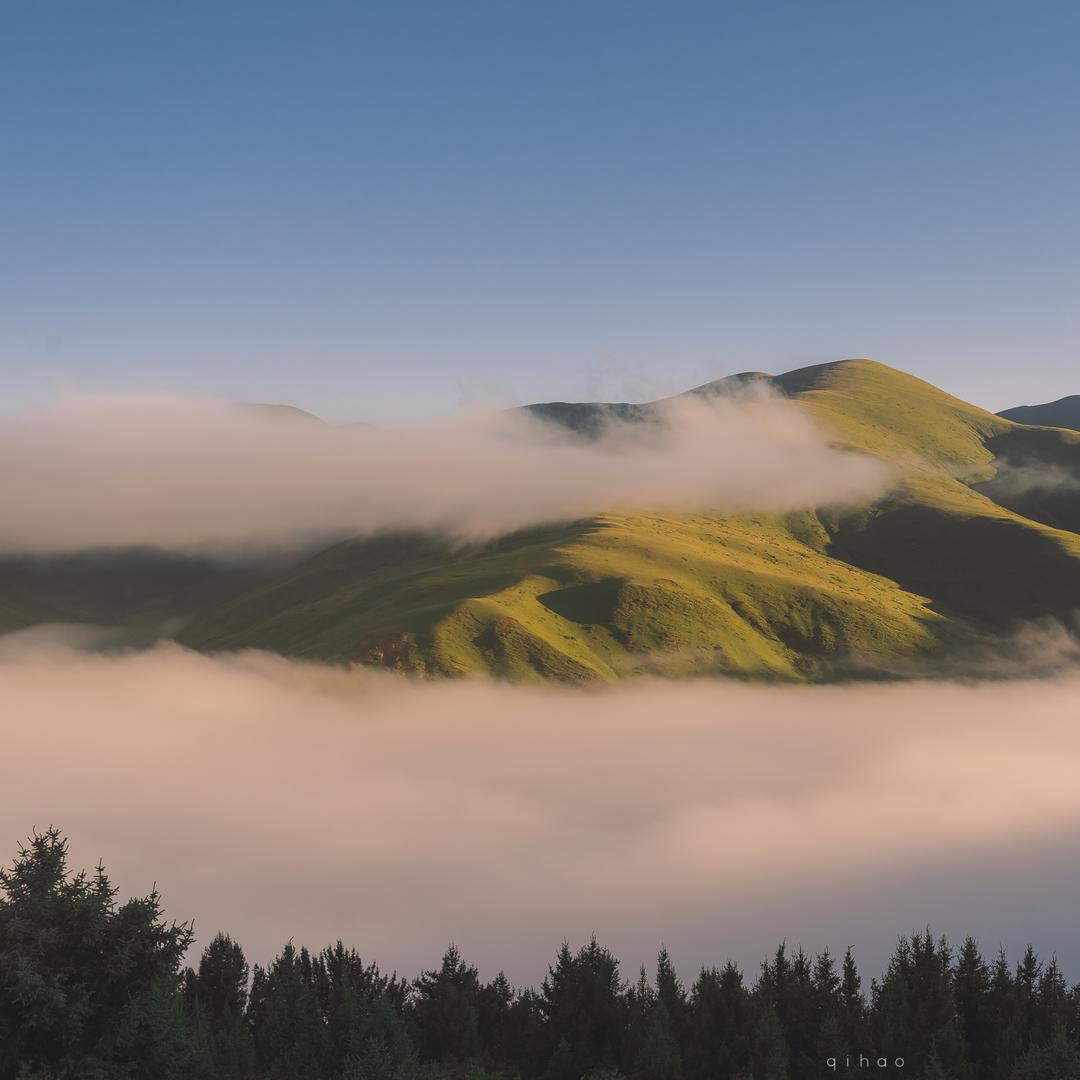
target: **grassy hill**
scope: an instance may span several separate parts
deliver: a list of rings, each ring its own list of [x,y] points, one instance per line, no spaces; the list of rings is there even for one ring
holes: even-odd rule
[[[376,663],[394,668],[449,675],[485,671],[517,680],[556,679],[580,683],[648,669],[674,674],[715,669],[755,675],[814,676],[826,674],[830,656],[859,653],[883,658],[933,648],[935,616],[920,598],[905,594],[894,583],[826,556],[827,533],[813,513],[782,518],[643,514],[603,517],[550,530],[535,530],[480,547],[451,549],[412,536],[343,544],[303,563],[281,580],[240,597],[186,628],[181,640],[200,648],[258,647],[306,657]]]
[[[40,557],[7,555],[0,558],[0,634],[42,623],[89,623],[122,627],[132,632],[133,639],[143,639],[156,633],[161,626],[197,610],[211,611],[229,595],[245,592],[281,571],[281,563],[265,559],[232,561],[143,549],[127,549]]]
[[[1021,620],[1070,614],[1080,606],[1080,482],[1080,434],[1025,427],[961,401],[918,379],[869,360],[850,360],[773,376],[752,372],[697,387],[691,395],[722,395],[750,380],[766,382],[808,413],[838,444],[874,455],[896,466],[897,484],[884,500],[854,513],[823,509],[785,515],[731,515],[712,512],[615,514],[518,533],[484,545],[455,545],[431,536],[397,535],[345,542],[279,567],[232,568],[186,580],[154,595],[144,589],[128,614],[169,611],[190,616],[179,640],[204,650],[256,647],[305,658],[364,663],[437,677],[485,672],[517,681],[595,682],[647,670],[673,676],[717,671],[752,678],[821,680],[921,668],[974,642],[1008,634]],[[537,414],[588,435],[609,415],[647,421],[657,404],[553,403],[529,407]],[[24,616],[41,590],[14,590],[0,563],[0,618],[9,596]]]
[[[1072,395],[1048,403],[1031,406],[1021,406],[1005,410],[997,415],[1023,424],[1056,427],[1080,431],[1080,395]]]
[[[717,671],[753,677],[825,679],[918,663],[954,650],[959,642],[1007,632],[1017,620],[1068,613],[1080,606],[1080,538],[1047,513],[1031,515],[993,487],[998,458],[1018,452],[1023,429],[906,374],[870,361],[854,360],[804,369],[776,377],[751,372],[694,389],[690,394],[721,395],[749,379],[766,381],[810,414],[837,442],[895,463],[902,479],[885,500],[857,514],[821,510],[783,516],[655,513],[607,515],[555,528],[525,532],[485,546],[455,547],[416,536],[346,543],[304,561],[279,578],[235,598],[189,624],[181,640],[203,649],[255,646],[306,657],[369,663],[441,676],[484,671],[515,680],[595,681],[646,670],[675,675]],[[656,404],[552,403],[530,407],[534,413],[584,433],[594,432],[606,417],[649,419]],[[1036,450],[1080,467],[1077,439],[1058,431]]]

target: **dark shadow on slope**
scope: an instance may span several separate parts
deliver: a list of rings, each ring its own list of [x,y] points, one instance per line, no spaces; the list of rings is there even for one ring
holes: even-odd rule
[[[620,592],[625,583],[624,579],[609,579],[601,581],[572,586],[538,595],[537,599],[544,607],[563,618],[580,625],[607,625],[611,623],[614,610],[619,599]]]
[[[805,367],[784,373],[772,379],[772,386],[786,395],[791,396],[811,390],[817,387],[826,376],[835,369],[849,362],[841,360]]]
[[[942,614],[958,614],[1000,627],[1049,615],[1064,618],[1080,606],[1080,561],[1057,543],[1052,536],[1018,522],[982,517],[965,518],[926,507],[904,506],[883,511],[856,525],[843,526],[835,533],[829,553],[859,567],[895,580],[904,590],[928,597]]]
[[[989,439],[986,444],[995,455],[996,476],[985,483],[974,485],[975,489],[1000,505],[1031,519],[1053,527],[1080,533],[1080,437],[1056,429],[1040,428],[1019,428]]]
[[[88,623],[110,625],[146,624],[185,615],[210,601],[248,589],[282,568],[282,557],[223,558],[142,548],[106,550],[48,556],[12,555],[0,558],[0,606],[14,614],[0,629],[14,629],[43,622]]]

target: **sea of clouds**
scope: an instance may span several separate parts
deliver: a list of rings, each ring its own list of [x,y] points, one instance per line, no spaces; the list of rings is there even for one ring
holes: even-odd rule
[[[145,892],[157,881],[171,917],[195,919],[200,942],[226,928],[263,961],[290,938],[317,945],[341,937],[370,957],[410,974],[434,962],[451,939],[489,975],[502,966],[517,981],[536,981],[561,940],[579,943],[594,931],[634,969],[665,941],[685,973],[731,955],[751,967],[783,937],[812,949],[856,947],[863,963],[878,970],[897,933],[923,927],[981,934],[985,947],[1056,949],[1069,974],[1080,972],[1074,926],[1080,879],[1080,673],[1034,682],[872,684],[837,687],[766,687],[711,680],[676,683],[643,679],[604,690],[532,689],[475,681],[420,683],[387,674],[305,664],[257,653],[208,658],[167,644],[139,653],[90,653],[32,635],[9,639],[0,650],[0,693],[6,724],[0,767],[0,833],[10,853],[31,828],[57,824],[70,834],[76,863],[105,862],[124,891]]]
[[[537,981],[558,943],[597,934],[633,968],[665,941],[685,973],[732,956],[751,967],[783,938],[811,949],[856,947],[872,969],[883,962],[895,934],[926,925],[1018,949],[1029,939],[1080,972],[1072,924],[1080,888],[1080,689],[1075,636],[1059,625],[1035,627],[931,681],[810,688],[641,679],[599,690],[520,688],[483,681],[424,683],[366,670],[347,671],[254,653],[205,657],[165,643],[141,652],[121,652],[114,630],[37,628],[0,639],[0,837],[10,854],[31,829],[56,824],[70,834],[76,864],[106,863],[125,894],[161,886],[170,916],[195,920],[200,941],[225,928],[263,961],[291,938],[318,946],[340,937],[370,957],[410,974],[434,962],[451,939],[489,975],[504,966],[514,980]],[[34,413],[0,418],[0,551],[48,552],[142,544],[191,551],[294,544],[387,528],[434,528],[477,539],[531,524],[641,506],[776,511],[877,498],[894,479],[881,462],[838,449],[792,404],[759,391],[737,399],[675,401],[650,425],[611,424],[588,440],[519,412],[478,413],[408,425],[333,427],[207,401],[165,397],[71,398]],[[956,682],[967,674],[1020,676],[1007,682]]]

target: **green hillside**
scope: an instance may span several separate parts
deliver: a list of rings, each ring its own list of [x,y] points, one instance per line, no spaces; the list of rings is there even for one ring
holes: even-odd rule
[[[780,519],[703,515],[607,516],[557,529],[520,534],[485,547],[438,551],[418,538],[387,538],[379,544],[349,543],[307,561],[280,581],[232,601],[186,629],[181,640],[201,648],[259,647],[306,657],[371,662],[401,669],[448,675],[487,671],[516,680],[555,679],[582,682],[649,669],[676,674],[718,669],[756,675],[814,676],[827,673],[830,657],[859,653],[883,658],[933,648],[935,616],[919,598],[903,593],[895,584],[826,556],[826,530],[813,513]],[[372,552],[380,547],[409,550],[410,558],[390,560]]]
[[[878,456],[897,466],[897,485],[887,498],[858,514],[823,510],[783,516],[655,513],[608,515],[555,528],[525,532],[486,546],[457,547],[414,536],[344,543],[192,620],[181,640],[203,649],[258,647],[304,657],[361,662],[441,676],[485,672],[512,679],[586,682],[650,670],[672,675],[717,671],[764,678],[827,679],[918,664],[955,649],[963,641],[1007,632],[1017,620],[1069,613],[1080,605],[1080,537],[1043,515],[1036,521],[993,489],[997,457],[1019,450],[1020,427],[884,365],[857,359],[772,377],[752,372],[690,391],[718,395],[749,379],[767,381],[832,433],[837,443]],[[606,416],[648,420],[654,405],[554,403],[532,407],[535,413],[581,432],[594,432]],[[1079,438],[1051,431],[1037,451],[1080,468]]]
[[[1080,603],[1080,433],[1019,425],[963,402],[916,378],[869,360],[850,360],[773,376],[749,372],[688,391],[701,397],[726,394],[752,380],[767,383],[808,413],[839,445],[874,455],[894,465],[895,485],[886,497],[859,512],[822,508],[789,515],[731,515],[714,512],[614,514],[515,534],[484,545],[458,545],[427,535],[388,535],[345,542],[284,564],[223,564],[144,552],[55,560],[47,567],[33,560],[0,560],[0,629],[40,621],[76,620],[146,626],[184,615],[180,641],[202,650],[262,648],[297,657],[370,664],[439,677],[486,673],[517,681],[594,682],[646,671],[675,676],[718,671],[752,678],[820,680],[924,669],[975,643],[1010,634],[1022,620],[1071,616]],[[611,416],[642,421],[656,416],[656,404],[552,403],[530,407],[535,414],[588,435]]]
[[[213,610],[224,598],[251,590],[259,583],[275,577],[283,569],[280,559],[224,560],[145,549],[127,549],[41,557],[0,555],[0,634],[42,623],[89,623],[122,627],[132,632],[132,639],[138,640],[154,634],[161,627],[196,610]]]

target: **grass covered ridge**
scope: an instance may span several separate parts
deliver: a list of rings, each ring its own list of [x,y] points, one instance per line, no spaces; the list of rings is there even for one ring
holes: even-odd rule
[[[1080,471],[1080,436],[1052,429],[1027,429],[944,393],[924,381],[871,361],[853,359],[765,379],[804,410],[841,445],[874,455],[897,467],[898,486],[877,505],[850,513],[821,510],[781,516],[667,512],[608,515],[555,528],[531,530],[482,546],[458,547],[423,537],[392,537],[341,544],[204,610],[180,637],[201,649],[259,647],[294,656],[370,664],[431,675],[487,673],[517,681],[593,682],[649,670],[671,676],[718,672],[753,677],[820,680],[868,670],[888,670],[946,652],[965,636],[1007,632],[1019,620],[1069,613],[1080,606],[1080,537],[1046,512],[1031,516],[994,486],[1007,451]],[[558,404],[536,410],[586,432],[609,407],[619,415],[648,415],[648,407]],[[723,393],[724,379],[691,393]]]

